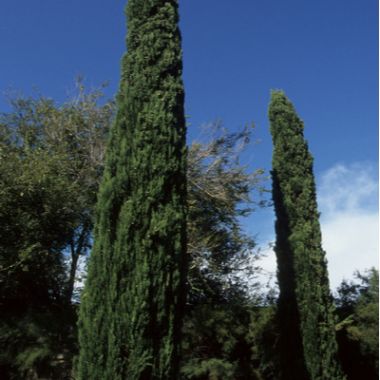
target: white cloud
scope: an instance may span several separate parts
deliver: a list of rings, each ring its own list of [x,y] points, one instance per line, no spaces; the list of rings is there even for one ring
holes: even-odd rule
[[[276,272],[277,268],[277,263],[276,256],[273,250],[273,241],[272,241],[261,248],[261,252],[262,256],[256,264],[260,266],[260,271],[257,275],[257,279],[260,283],[264,285],[272,288],[277,286],[277,276]]]
[[[350,165],[337,164],[319,177],[318,195],[319,207],[322,212],[321,219],[323,246],[326,251],[331,285],[333,289],[337,287],[343,278],[349,279],[356,270],[362,271],[372,266],[378,267],[379,237],[378,192],[378,183],[373,166],[369,163],[358,163]]]
[[[362,271],[373,266],[378,268],[379,236],[378,191],[378,182],[373,166],[369,163],[356,163],[351,165],[337,164],[317,177],[317,192],[319,208],[321,212],[321,222],[323,246],[326,252],[331,288],[335,290],[343,278],[350,279],[356,270]],[[263,281],[267,281],[267,276],[276,274],[276,261],[274,251],[263,246],[263,251],[266,255],[259,263],[264,269]],[[273,242],[274,238],[268,240]]]
[[[368,211],[376,207],[378,186],[375,176],[373,166],[369,163],[356,163],[351,165],[337,164],[325,172],[319,178],[318,185],[318,201],[323,213],[329,216],[341,212],[349,212]]]

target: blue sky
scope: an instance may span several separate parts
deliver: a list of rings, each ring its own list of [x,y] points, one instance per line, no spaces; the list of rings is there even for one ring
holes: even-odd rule
[[[252,147],[244,156],[252,168],[261,167],[270,170],[271,140],[268,132],[267,109],[271,89],[282,88],[294,104],[305,125],[305,133],[315,160],[315,171],[319,187],[326,175],[334,186],[341,186],[342,167],[347,170],[343,176],[353,185],[364,172],[367,183],[378,184],[378,5],[376,0],[321,0],[317,1],[285,0],[181,0],[180,5],[184,58],[184,78],[186,93],[186,113],[190,116],[189,141],[198,136],[200,125],[218,119],[230,130],[236,130],[253,121],[256,126],[255,137],[262,142]],[[0,88],[3,94],[7,89],[19,90],[29,95],[35,86],[45,95],[62,102],[73,86],[75,76],[82,74],[90,86],[109,80],[108,96],[113,96],[117,89],[120,73],[120,59],[125,49],[125,18],[123,12],[125,1],[87,0],[2,0],[0,16],[0,44],[3,53],[0,62]],[[249,232],[261,234],[262,241],[269,240],[273,232],[272,213],[268,210],[244,222]],[[360,192],[361,199],[355,210],[377,215],[377,191]],[[359,189],[345,185],[346,191],[342,196],[350,197]],[[6,111],[8,107],[5,97],[0,97],[0,110]],[[346,210],[347,202],[340,198],[341,205],[334,216]],[[352,267],[360,267],[360,255],[353,258]],[[373,251],[379,244],[373,235],[373,244],[367,251]],[[329,173],[336,173],[340,181],[331,180]],[[337,189],[325,186],[325,191],[335,194]],[[321,209],[326,218],[329,211]]]

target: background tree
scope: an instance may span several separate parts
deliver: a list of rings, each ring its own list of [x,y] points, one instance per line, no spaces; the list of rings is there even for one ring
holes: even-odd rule
[[[59,106],[50,99],[39,96],[27,98],[20,96],[11,98],[12,111],[0,117],[0,218],[2,227],[0,233],[0,309],[1,313],[0,334],[2,378],[14,377],[18,379],[42,376],[58,379],[70,370],[71,359],[75,352],[75,308],[71,304],[73,285],[78,257],[87,253],[90,243],[93,209],[99,175],[102,171],[104,142],[113,108],[110,102],[100,102],[101,90],[86,92],[79,81],[77,95]]]
[[[357,272],[355,276],[357,281],[343,281],[339,288],[336,300],[339,322],[337,325],[339,349],[340,358],[348,379],[351,380],[362,378],[371,379],[378,379],[379,335],[379,285],[378,270],[373,268],[363,274]]]
[[[47,374],[45,370],[49,363],[58,353],[62,353],[70,335],[67,322],[71,317],[70,313],[60,310],[64,298],[65,270],[64,260],[61,252],[70,240],[70,233],[77,216],[72,210],[74,200],[72,196],[76,186],[65,181],[58,173],[62,175],[60,161],[57,157],[52,157],[42,151],[29,151],[23,147],[17,148],[2,146],[2,155],[0,161],[0,217],[1,223],[0,240],[0,290],[0,377],[5,379],[9,378],[20,379],[33,379],[35,374]],[[54,322],[61,320],[60,327]]]
[[[256,297],[257,290],[254,286],[258,253],[256,249],[254,239],[246,235],[241,224],[241,218],[248,215],[257,207],[263,206],[261,194],[264,190],[262,170],[251,171],[239,162],[240,155],[250,141],[252,128],[246,128],[236,133],[228,133],[218,122],[207,126],[203,142],[193,142],[189,148],[188,159],[188,193],[189,215],[187,226],[188,230],[188,250],[190,254],[189,285],[189,295],[186,310],[183,345],[182,376],[186,379],[238,379],[257,378],[251,358],[251,343],[247,338],[252,305],[257,302]]]
[[[241,225],[241,219],[252,213],[254,209],[265,205],[262,195],[265,192],[263,170],[259,169],[251,172],[248,168],[239,162],[240,156],[251,140],[252,127],[247,127],[236,133],[230,133],[222,127],[218,121],[204,127],[204,142],[195,141],[189,146],[187,175],[188,181],[188,200],[189,214],[187,226],[188,234],[188,250],[190,259],[189,274],[189,304],[195,304],[217,299],[219,303],[234,298],[235,291],[247,292],[252,283],[248,285],[248,281],[256,269],[253,264],[258,255],[254,253],[255,243],[254,239],[246,234]]]
[[[80,311],[79,337],[80,349],[77,375],[79,379],[178,379],[180,333],[185,295],[186,255],[186,152],[185,137],[186,133],[183,106],[182,64],[177,1],[158,1],[129,0],[127,7],[128,28],[127,41],[128,51],[123,60],[121,85],[117,101],[118,109],[108,145],[104,176],[99,194],[97,210],[97,223],[94,236],[95,242]]]
[[[278,299],[270,299],[265,302],[256,303],[252,305],[250,316],[250,322],[248,330],[248,335],[246,339],[250,345],[252,353],[251,357],[252,365],[255,369],[255,373],[258,374],[258,379],[273,380],[280,380],[280,372],[278,352],[279,331],[276,313],[277,311],[275,303]]]
[[[273,198],[276,215],[276,241],[275,248],[278,266],[278,280],[280,291],[278,310],[280,333],[280,346],[282,357],[282,378],[289,379],[331,380],[343,378],[337,359],[337,345],[335,335],[333,309],[330,293],[325,254],[321,246],[321,236],[311,155],[303,135],[303,125],[291,103],[282,91],[273,91],[269,108],[270,129],[274,143],[272,176],[273,182]]]

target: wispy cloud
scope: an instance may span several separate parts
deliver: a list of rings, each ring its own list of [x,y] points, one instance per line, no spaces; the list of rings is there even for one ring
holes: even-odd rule
[[[375,173],[374,166],[370,163],[355,163],[350,165],[337,164],[325,172],[319,177],[318,196],[319,204],[325,215],[330,216],[340,212],[355,212],[372,211],[377,205],[378,182],[375,178]]]
[[[323,246],[326,251],[329,267],[330,280],[332,288],[336,288],[343,278],[350,279],[355,270],[363,270],[373,266],[378,267],[379,237],[378,190],[378,183],[374,166],[369,163],[356,163],[350,165],[338,164],[329,169],[319,177],[318,195],[319,207],[322,212],[321,219]]]

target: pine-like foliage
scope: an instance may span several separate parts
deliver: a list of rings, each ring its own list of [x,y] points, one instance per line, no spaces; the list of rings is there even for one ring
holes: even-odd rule
[[[80,352],[77,364],[77,378],[83,380],[122,380],[177,379],[180,331],[185,293],[186,257],[186,157],[183,83],[181,79],[182,68],[181,39],[178,24],[177,0],[129,0],[127,7],[128,30],[127,39],[128,51],[122,62],[122,76],[118,99],[118,110],[107,148],[105,172],[98,199],[95,240],[80,312],[79,333]]]
[[[303,123],[298,117],[292,104],[281,91],[274,91],[272,95],[269,111],[270,127],[274,145],[272,178],[273,182],[273,198],[276,215],[276,242],[275,249],[278,265],[278,279],[280,290],[278,312],[281,335],[280,349],[282,354],[282,378],[289,380],[297,379],[324,380],[343,379],[337,359],[337,347],[334,326],[333,307],[329,289],[329,284],[325,254],[321,245],[321,234],[317,207],[315,183],[313,172],[313,160],[303,135]]]

